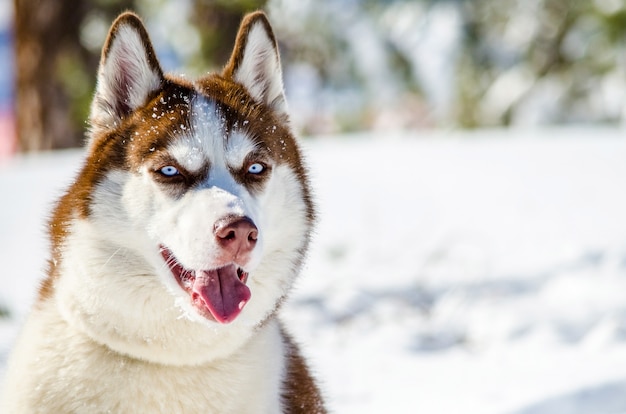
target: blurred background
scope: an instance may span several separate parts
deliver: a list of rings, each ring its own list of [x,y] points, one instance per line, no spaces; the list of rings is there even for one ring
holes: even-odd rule
[[[336,413],[356,413],[607,414],[626,413],[626,61],[626,0],[603,0],[0,0],[0,275],[0,384],[13,341],[44,273],[47,244],[44,232],[52,204],[79,168],[82,151],[46,151],[82,146],[100,51],[111,22],[122,10],[133,9],[143,17],[165,70],[191,77],[219,69],[227,61],[242,14],[260,8],[268,13],[279,42],[290,113],[310,167],[319,219],[307,266],[281,316],[303,345]]]
[[[144,17],[165,70],[192,75],[220,68],[227,58],[242,14],[262,7],[268,12],[278,36],[285,70],[286,89],[296,129],[304,136],[365,130],[460,128],[578,124],[621,124],[625,110],[626,72],[626,2],[619,0],[154,0],[19,0],[1,2],[0,8],[0,156],[25,151],[81,146],[101,47],[112,19],[124,9],[134,9]]]

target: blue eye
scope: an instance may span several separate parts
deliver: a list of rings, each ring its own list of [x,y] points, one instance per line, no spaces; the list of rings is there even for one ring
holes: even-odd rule
[[[179,174],[179,172],[177,168],[173,166],[167,166],[163,167],[158,171],[162,174],[166,176],[171,177]]]
[[[265,169],[265,167],[260,163],[252,163],[248,168],[248,173],[253,174],[258,174],[262,173]]]

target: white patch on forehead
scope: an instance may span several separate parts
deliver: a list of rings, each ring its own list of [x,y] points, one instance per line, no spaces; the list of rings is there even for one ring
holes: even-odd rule
[[[224,116],[218,108],[215,103],[200,95],[196,95],[192,98],[191,105],[190,121],[192,133],[205,142],[212,141],[213,145],[222,143],[226,136],[226,120]]]
[[[197,172],[205,167],[208,162],[215,162],[216,157],[220,157],[224,150],[224,140],[226,139],[225,120],[214,103],[200,96],[193,96],[190,108],[189,118],[190,129],[181,124],[181,131],[187,131],[180,135],[169,145],[168,149],[172,157],[176,159],[179,164],[191,172]]]
[[[196,96],[192,98],[190,114],[190,129],[181,124],[180,130],[185,132],[177,137],[168,147],[170,153],[182,167],[191,172],[197,172],[204,168],[209,162],[213,168],[223,167],[242,168],[244,160],[249,153],[255,151],[257,147],[251,138],[241,131],[235,130],[228,133],[226,129],[226,119],[213,102],[201,96]]]

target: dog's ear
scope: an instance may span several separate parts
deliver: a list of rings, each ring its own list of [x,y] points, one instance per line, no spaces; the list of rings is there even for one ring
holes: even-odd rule
[[[258,101],[266,104],[276,111],[279,116],[287,118],[287,107],[284,93],[281,66],[277,43],[268,19],[263,12],[258,11],[246,15],[241,23],[233,52],[223,72],[223,76],[244,86],[253,98]]]
[[[144,25],[138,16],[130,12],[125,12],[118,17],[112,25],[103,48],[98,72],[96,89],[91,108],[90,122],[94,131],[101,129],[111,128],[132,111],[145,103],[150,95],[159,88],[164,78],[163,73]]]

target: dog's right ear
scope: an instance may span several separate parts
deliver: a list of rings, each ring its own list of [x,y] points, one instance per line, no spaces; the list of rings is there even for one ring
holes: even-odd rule
[[[92,129],[92,133],[115,126],[120,120],[145,103],[150,95],[159,88],[163,81],[163,73],[146,30],[140,18],[132,12],[125,12],[118,17],[111,26],[107,39],[103,48],[98,72],[96,90],[91,107],[90,122]]]

